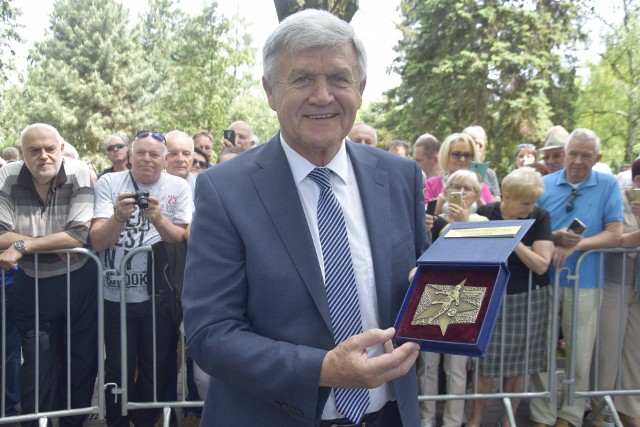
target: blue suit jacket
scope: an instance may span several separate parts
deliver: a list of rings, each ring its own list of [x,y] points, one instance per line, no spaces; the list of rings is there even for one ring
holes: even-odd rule
[[[183,295],[184,319],[188,352],[200,367],[212,376],[205,402],[202,424],[208,426],[318,426],[330,388],[319,387],[320,370],[325,353],[334,346],[330,317],[321,271],[303,209],[285,154],[277,136],[269,142],[208,170],[199,176],[196,189],[196,209],[189,243]],[[372,252],[381,329],[392,327],[408,285],[408,273],[426,246],[421,172],[416,163],[377,149],[346,142],[360,190]],[[418,396],[416,373],[412,371],[393,382],[405,426],[419,426]]]

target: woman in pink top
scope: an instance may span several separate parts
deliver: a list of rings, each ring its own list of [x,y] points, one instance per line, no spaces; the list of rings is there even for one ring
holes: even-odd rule
[[[444,172],[442,176],[437,176],[427,179],[425,183],[425,203],[431,199],[439,197],[442,195],[446,180],[453,173],[462,169],[469,169],[470,165],[472,161],[477,161],[478,155],[476,145],[472,138],[468,135],[463,133],[454,133],[445,139],[440,148],[439,153],[439,162]],[[484,203],[488,203],[493,202],[493,198],[487,185],[483,183],[480,198]],[[437,204],[436,213],[439,214],[439,209],[442,205],[442,202]]]

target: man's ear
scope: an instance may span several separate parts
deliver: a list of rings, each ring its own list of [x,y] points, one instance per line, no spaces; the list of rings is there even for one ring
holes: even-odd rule
[[[276,111],[274,98],[273,97],[273,89],[269,84],[264,76],[263,76],[262,80],[262,84],[263,88],[264,89],[267,96],[269,105],[272,110]]]

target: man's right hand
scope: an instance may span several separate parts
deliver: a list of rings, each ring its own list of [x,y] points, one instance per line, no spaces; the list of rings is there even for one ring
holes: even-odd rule
[[[320,386],[327,387],[350,388],[376,388],[387,382],[405,375],[411,368],[418,357],[420,348],[417,343],[408,342],[394,349],[391,340],[395,334],[395,329],[391,328],[385,330],[373,329],[351,337],[346,340],[327,353],[323,362],[320,378]],[[379,344],[384,344],[385,354],[369,358],[367,348]]]
[[[554,245],[566,248],[574,248],[583,238],[583,236],[570,231],[565,228],[563,228],[554,232],[553,235]]]

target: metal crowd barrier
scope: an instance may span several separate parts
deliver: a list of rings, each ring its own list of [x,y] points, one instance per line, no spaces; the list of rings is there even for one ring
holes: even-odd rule
[[[121,384],[117,387],[113,388],[112,393],[120,395],[122,414],[124,416],[128,415],[129,410],[143,409],[162,408],[162,427],[170,427],[171,408],[198,408],[203,406],[204,401],[187,401],[186,355],[183,334],[179,335],[182,350],[181,365],[181,373],[179,387],[181,391],[179,394],[180,400],[172,401],[159,401],[157,393],[157,362],[155,349],[153,355],[154,374],[153,379],[153,401],[147,402],[130,402],[126,385],[128,368],[127,359],[127,344],[126,334],[121,333]],[[118,276],[111,276],[111,280],[124,280],[126,273],[126,266],[129,260],[138,253],[150,253],[153,264],[155,260],[151,246],[144,246],[133,249],[122,258]],[[151,281],[152,291],[151,295],[152,309],[153,348],[156,349],[156,280],[154,270],[152,269]],[[120,319],[122,330],[126,329],[127,322],[126,315],[126,307],[125,286],[120,286]]]
[[[559,381],[568,389],[570,404],[582,404],[582,399],[599,396],[603,397],[603,403],[594,408],[591,417],[598,414],[605,405],[609,407],[618,427],[622,425],[615,409],[612,397],[620,395],[640,395],[640,389],[630,390],[619,390],[621,372],[617,373],[616,388],[612,390],[599,390],[596,365],[596,380],[589,391],[575,391],[575,351],[561,370],[557,368],[556,346],[558,339],[559,278],[562,271],[556,271],[553,287],[550,322],[551,330],[548,352],[549,390],[531,392],[528,372],[525,372],[524,392],[517,393],[504,392],[501,378],[497,379],[498,390],[490,393],[478,393],[475,387],[470,393],[460,394],[422,395],[418,396],[419,401],[432,401],[494,399],[501,399],[511,425],[516,426],[515,418],[510,401],[515,398],[524,399],[538,398],[549,399],[552,404],[556,403]],[[2,380],[0,394],[0,425],[25,421],[38,420],[41,426],[46,426],[49,419],[73,415],[92,414],[102,420],[105,416],[104,351],[104,328],[103,281],[106,273],[112,273],[111,279],[122,280],[125,276],[126,266],[131,257],[142,252],[150,253],[154,263],[152,247],[144,246],[131,251],[124,257],[118,271],[103,271],[100,261],[94,253],[85,249],[58,250],[49,252],[66,254],[67,266],[67,296],[70,290],[69,270],[71,254],[87,255],[98,266],[98,349],[97,405],[84,408],[66,409],[54,411],[6,416],[5,400],[6,396],[6,334],[4,328],[1,332],[1,360]],[[187,401],[186,370],[186,359],[184,351],[184,339],[181,335],[182,345],[181,381],[179,385],[181,399],[174,401],[162,401],[158,399],[154,368],[154,389],[153,400],[149,402],[130,402],[127,387],[127,349],[126,334],[121,334],[121,363],[122,371],[121,384],[111,390],[121,402],[122,415],[127,415],[129,410],[162,408],[162,424],[169,427],[171,408],[202,407],[203,401]],[[587,255],[594,253],[599,254],[599,263],[602,270],[605,254],[622,253],[640,253],[640,248],[628,249],[621,248],[587,252],[582,254],[577,263],[577,271]],[[579,273],[566,277],[574,282],[574,304],[572,324],[576,323],[578,303]],[[155,348],[156,296],[156,281],[153,273],[151,279],[153,313],[152,317],[154,334],[153,341]],[[6,328],[5,285],[5,275],[2,271],[1,307],[2,325]],[[123,331],[126,327],[126,312],[125,287],[121,286],[121,303],[120,319]],[[574,344],[577,340],[576,331],[565,331],[565,339]],[[39,301],[36,294],[36,335],[39,329]],[[70,333],[69,324],[69,298],[67,298],[67,337]],[[598,358],[599,329],[596,341],[594,359]],[[67,377],[67,402],[71,395],[70,382]],[[501,373],[506,356],[502,348],[501,353]],[[68,376],[71,368],[69,356],[66,358]],[[474,359],[474,375],[477,379],[477,359]],[[531,323],[531,314],[529,310],[527,325],[528,331]],[[36,408],[38,408],[38,386],[36,382]],[[36,380],[39,371],[38,360],[36,356]],[[501,309],[504,314],[508,308],[504,303]],[[39,355],[39,345],[36,339],[36,354]],[[525,364],[528,370],[529,361],[527,353]],[[67,354],[70,349],[70,340],[67,340]],[[623,272],[627,259],[623,256]],[[620,343],[623,338],[621,333],[618,338]],[[422,381],[426,381],[426,369]],[[623,292],[621,304],[625,301]],[[600,290],[605,285],[601,282]],[[36,254],[36,270],[38,260]],[[154,367],[156,360],[154,353]]]
[[[45,252],[49,254],[65,254],[67,266],[66,294],[67,298],[66,317],[66,349],[67,387],[66,391],[67,405],[66,409],[51,411],[39,411],[40,403],[39,388],[40,366],[40,340],[35,338],[35,413],[6,416],[6,319],[6,299],[5,272],[2,270],[1,311],[2,320],[1,343],[2,378],[0,396],[1,400],[0,407],[0,424],[16,423],[37,420],[40,426],[47,426],[48,419],[77,415],[85,415],[94,414],[100,418],[104,418],[104,393],[98,393],[98,404],[83,408],[71,408],[71,383],[70,379],[71,365],[70,351],[71,347],[70,320],[71,315],[70,306],[70,270],[71,258],[73,254],[84,255],[88,257],[87,262],[95,262],[97,267],[97,306],[98,342],[97,353],[98,369],[97,384],[98,390],[104,390],[104,369],[103,334],[104,330],[103,313],[103,287],[101,262],[93,252],[82,248],[58,250]],[[40,301],[39,292],[35,292],[34,304],[35,308],[35,336],[39,337],[40,329],[39,314],[39,307]],[[35,269],[36,273],[35,288],[38,289],[38,268],[39,254],[35,254]]]
[[[635,390],[620,390],[621,369],[618,369],[615,389],[607,390],[599,389],[598,378],[598,363],[599,353],[598,345],[600,337],[600,316],[597,312],[596,339],[594,349],[592,379],[589,391],[577,391],[575,384],[576,352],[571,352],[562,369],[558,368],[557,342],[559,333],[560,281],[561,274],[567,274],[567,280],[573,281],[573,307],[571,324],[576,324],[578,312],[578,296],[580,274],[568,274],[567,269],[555,270],[554,281],[549,286],[553,287],[550,318],[550,330],[547,365],[549,376],[549,390],[531,391],[529,369],[529,333],[527,333],[525,364],[525,378],[524,391],[517,393],[505,392],[503,388],[505,354],[504,349],[504,328],[503,330],[500,354],[500,377],[493,381],[498,384],[498,390],[490,393],[479,393],[476,389],[479,358],[472,358],[473,372],[472,388],[464,394],[444,394],[430,395],[422,394],[418,396],[419,401],[441,401],[458,400],[471,401],[479,399],[501,399],[507,417],[512,427],[517,425],[511,403],[512,399],[528,399],[535,398],[548,399],[552,405],[557,405],[560,384],[566,388],[568,395],[567,404],[584,405],[584,398],[603,397],[603,402],[593,407],[588,417],[585,416],[585,422],[590,422],[608,405],[617,427],[623,427],[620,420],[612,399],[614,396],[627,395],[640,395],[640,383]],[[587,256],[594,253],[598,255],[600,273],[599,277],[599,301],[601,301],[604,288],[604,255],[609,254],[623,254],[636,253],[640,257],[640,248],[613,248],[615,249],[592,250],[581,254],[576,265],[577,272],[582,264]],[[576,328],[564,332],[564,339],[574,348],[578,338]],[[531,330],[531,310],[527,309],[527,331]],[[621,282],[626,284],[625,269],[627,258],[623,255],[623,274]],[[426,365],[423,377],[418,379],[426,386],[428,373]],[[504,299],[501,309],[504,317],[508,307]],[[621,331],[618,337],[618,343],[621,348],[624,337]],[[624,285],[620,302],[624,305]],[[451,375],[447,383],[447,389],[451,389]],[[618,366],[621,366],[621,354],[618,354]],[[530,274],[529,281],[529,292],[532,287]],[[504,321],[501,326],[506,326]]]

